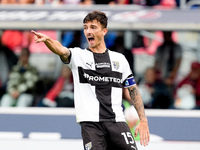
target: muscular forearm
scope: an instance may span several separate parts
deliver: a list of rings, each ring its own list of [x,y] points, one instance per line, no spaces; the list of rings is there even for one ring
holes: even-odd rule
[[[61,43],[48,37],[44,42],[47,47],[54,53],[58,55],[62,55],[63,52],[61,51],[63,46],[62,47]]]
[[[138,86],[133,86],[128,88],[129,90],[130,95],[131,99],[131,101],[137,111],[138,115],[140,119],[140,121],[146,121],[147,123],[147,119],[145,114],[143,102],[141,96],[137,87]]]
[[[62,46],[60,42],[52,39],[50,38],[49,38],[44,42],[47,47],[54,53],[58,55],[64,60],[67,62],[68,60],[68,56],[69,58],[70,53],[68,49],[68,48]]]

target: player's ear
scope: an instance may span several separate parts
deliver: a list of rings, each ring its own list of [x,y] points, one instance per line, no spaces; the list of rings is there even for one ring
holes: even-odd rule
[[[105,28],[103,30],[103,35],[105,36],[107,34],[108,30],[109,29]]]

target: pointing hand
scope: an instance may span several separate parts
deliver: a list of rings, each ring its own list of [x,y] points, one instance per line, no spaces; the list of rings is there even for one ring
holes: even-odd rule
[[[35,41],[36,43],[45,42],[49,37],[48,36],[41,33],[39,33],[33,30],[30,31],[35,35]]]

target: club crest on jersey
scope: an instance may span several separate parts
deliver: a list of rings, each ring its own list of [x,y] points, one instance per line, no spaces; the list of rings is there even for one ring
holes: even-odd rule
[[[119,62],[117,61],[113,61],[113,66],[117,71],[119,68]]]
[[[90,143],[85,144],[85,149],[87,150],[91,150],[92,146],[92,142],[88,142]]]

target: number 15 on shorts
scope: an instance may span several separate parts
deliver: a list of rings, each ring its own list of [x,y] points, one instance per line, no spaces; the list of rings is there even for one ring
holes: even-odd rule
[[[123,136],[126,143],[127,144],[131,144],[131,147],[131,148],[136,149],[133,145],[132,147],[132,143],[133,144],[136,142],[134,140],[131,132],[122,132],[121,135]]]

